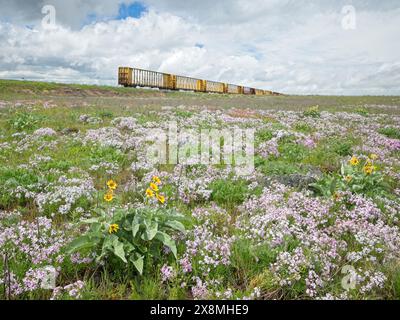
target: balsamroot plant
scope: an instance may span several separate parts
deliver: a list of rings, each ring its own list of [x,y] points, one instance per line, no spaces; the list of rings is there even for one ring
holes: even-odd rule
[[[116,209],[111,218],[106,211],[101,210],[99,217],[83,221],[84,224],[89,224],[89,230],[83,235],[71,242],[68,249],[71,252],[86,250],[90,249],[96,251],[97,263],[112,256],[116,257],[126,264],[130,264],[134,266],[139,273],[143,275],[144,263],[146,259],[159,259],[163,253],[164,246],[168,248],[175,258],[177,257],[177,248],[173,236],[178,233],[185,233],[185,228],[181,221],[184,217],[172,209],[144,207],[133,209]]]
[[[367,157],[359,158],[353,155],[348,162],[348,164],[342,163],[340,173],[325,177],[316,183],[309,184],[309,187],[317,194],[325,196],[337,198],[338,196],[338,192],[345,191],[362,194],[379,195],[387,194],[390,189],[390,184],[384,178],[384,177],[374,162],[378,156],[374,154],[371,154]]]

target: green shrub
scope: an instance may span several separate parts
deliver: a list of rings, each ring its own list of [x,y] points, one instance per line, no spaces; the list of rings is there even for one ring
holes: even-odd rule
[[[171,235],[174,231],[185,232],[185,228],[180,221],[184,217],[173,210],[158,208],[143,207],[145,208],[127,210],[119,209],[115,210],[114,214],[111,218],[105,211],[100,210],[100,217],[90,219],[84,222],[91,226],[88,232],[72,241],[68,249],[70,253],[76,251],[86,249],[95,249],[97,256],[96,261],[100,261],[105,258],[114,258],[128,266],[133,266],[141,274],[143,274],[145,263],[152,259],[161,259],[163,255],[162,250],[164,246],[168,247],[176,259],[177,253],[176,244]]]
[[[181,110],[177,110],[175,113],[177,117],[188,118],[192,117],[194,113],[189,111]]]
[[[289,142],[280,143],[278,149],[280,154],[280,158],[285,160],[289,162],[296,163],[302,161],[308,152],[308,149],[304,146],[295,142],[293,142],[289,141]]]
[[[235,205],[240,204],[245,200],[248,193],[247,183],[242,180],[217,180],[211,183],[210,188],[212,191],[211,196],[211,200],[216,202],[217,204],[222,205],[234,206]]]
[[[357,108],[355,111],[355,113],[359,114],[366,117],[369,114],[366,108]]]
[[[30,185],[31,186],[39,181],[39,177],[34,173],[26,169],[0,168],[0,183],[2,187],[0,190],[0,208],[9,208],[14,205],[24,205],[27,203],[27,199],[25,199],[23,192],[19,198],[17,195],[11,193],[11,190],[15,190],[17,187],[21,187],[23,189],[30,189]]]
[[[303,115],[307,117],[311,117],[316,118],[320,117],[319,106],[317,105],[315,106],[309,107],[308,109],[303,112]]]
[[[98,112],[98,116],[103,119],[106,118],[113,118],[114,116],[114,115],[111,111],[107,111],[103,110],[103,111]]]
[[[360,162],[356,165],[348,165],[342,164],[340,171],[331,175],[326,175],[316,183],[310,184],[310,188],[314,190],[316,194],[324,196],[333,196],[336,191],[349,191],[353,193],[361,193],[369,196],[373,196],[379,194],[381,195],[389,191],[390,187],[381,172],[377,170],[376,166],[374,166],[371,160],[364,160],[366,161]]]
[[[116,162],[121,164],[122,163],[126,160],[126,155],[117,149],[112,147],[104,147],[96,145],[91,148],[89,157],[92,164],[97,164],[103,162]]]
[[[400,130],[396,128],[392,127],[386,127],[378,130],[378,133],[382,134],[390,138],[399,139],[400,139]]]
[[[19,131],[28,130],[32,130],[38,128],[39,123],[45,118],[43,117],[33,113],[25,112],[17,112],[12,118],[8,120],[8,124],[9,124],[11,128]]]
[[[329,146],[332,151],[337,154],[341,156],[348,156],[352,154],[352,148],[354,144],[353,141],[351,141],[343,139],[335,139]]]
[[[314,131],[314,128],[308,124],[304,122],[297,122],[293,127],[296,131],[304,133],[310,133]]]
[[[319,147],[313,150],[312,150],[310,154],[306,156],[306,157],[303,161],[303,163],[312,165],[317,167],[323,172],[328,172],[326,173],[338,171],[340,167],[340,158],[337,154],[330,150],[327,150],[326,147]]]
[[[297,173],[301,171],[300,164],[296,163],[289,163],[280,159],[272,160],[266,160],[261,157],[257,156],[255,158],[255,167],[262,173],[266,175],[283,175]]]
[[[268,129],[261,129],[256,132],[255,137],[256,142],[261,143],[269,140],[272,139],[273,135],[272,131]]]

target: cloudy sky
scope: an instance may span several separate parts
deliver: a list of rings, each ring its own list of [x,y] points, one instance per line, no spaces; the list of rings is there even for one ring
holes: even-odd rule
[[[400,95],[400,0],[343,0],[332,1],[314,0],[152,0],[0,0],[0,78],[41,80],[50,81],[117,85],[117,66],[130,66],[240,84],[294,94],[365,94],[369,95],[386,94]],[[48,4],[55,8],[55,17],[51,8]]]

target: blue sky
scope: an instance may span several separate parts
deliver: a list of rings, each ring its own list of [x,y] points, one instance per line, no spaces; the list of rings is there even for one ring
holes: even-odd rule
[[[120,3],[118,8],[118,12],[111,16],[103,15],[93,12],[88,13],[85,20],[82,22],[81,27],[98,22],[113,20],[121,20],[125,19],[129,17],[134,18],[139,18],[146,13],[148,9],[142,2],[137,1],[132,3]]]
[[[131,4],[120,4],[117,19],[124,19],[128,17],[138,18],[144,13],[147,11],[147,7],[143,4],[139,2],[135,2]]]
[[[24,79],[117,85],[116,71],[119,66],[129,66],[235,83],[287,93],[309,94],[370,95],[393,94],[400,95],[400,42],[396,41],[400,28],[400,2],[396,0],[340,0],[332,1],[308,0],[143,0],[139,1],[129,0],[0,0],[0,40],[2,44],[0,52],[0,78]],[[43,5],[53,5],[56,11],[56,24],[51,28],[44,28],[42,23],[45,16],[42,12]],[[354,22],[354,26],[348,27],[349,19]]]

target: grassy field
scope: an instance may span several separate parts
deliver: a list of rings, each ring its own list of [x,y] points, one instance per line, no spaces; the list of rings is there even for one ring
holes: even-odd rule
[[[0,251],[0,297],[6,299],[400,299],[400,200],[400,97],[244,96],[168,92],[140,89],[0,80]],[[178,127],[195,130],[180,144],[194,146],[200,129],[254,129],[255,169],[249,176],[238,175],[232,166],[223,163],[216,165],[152,164],[146,157],[146,150],[160,139],[157,129],[166,129],[170,121],[178,122]],[[43,288],[43,280],[48,266],[56,269],[55,288]]]
[[[187,92],[170,92],[140,89],[86,85],[76,85],[6,80],[0,80],[0,98],[5,102],[15,103],[20,101],[29,104],[53,102],[60,106],[88,106],[113,108],[126,107],[152,107],[156,108],[164,105],[173,106],[188,106],[230,108],[236,107],[241,108],[271,109],[284,110],[303,111],[314,105],[319,105],[321,109],[329,111],[353,111],[367,107],[369,112],[381,112],[383,108],[387,113],[399,114],[400,97],[386,96],[379,97],[371,96],[350,97],[344,96],[246,96],[211,94],[202,94]]]

